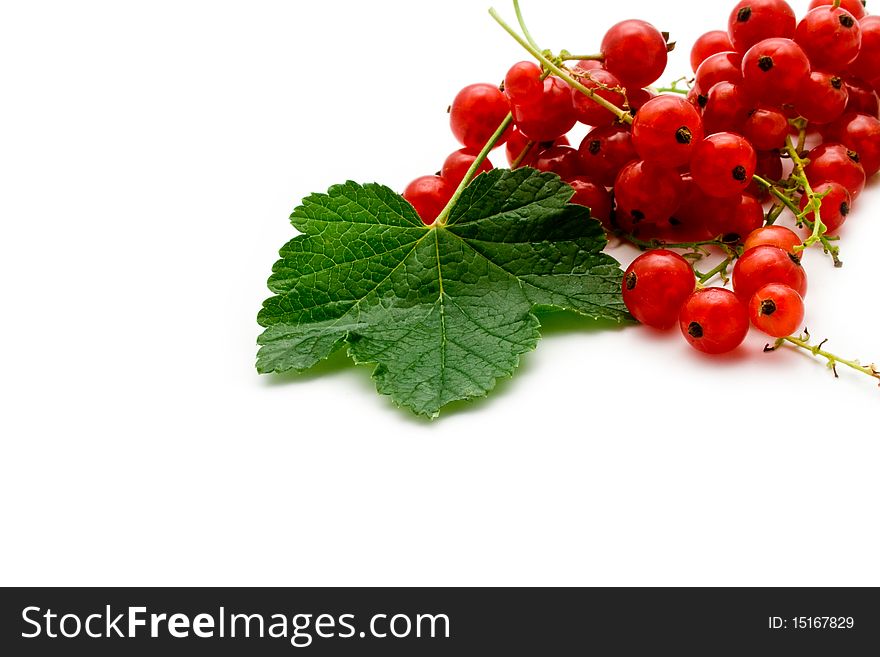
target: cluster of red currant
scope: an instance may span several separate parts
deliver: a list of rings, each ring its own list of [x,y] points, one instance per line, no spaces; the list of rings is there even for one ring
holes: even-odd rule
[[[689,344],[706,353],[724,353],[742,344],[750,324],[778,339],[794,333],[803,322],[806,276],[799,260],[804,249],[818,243],[840,265],[836,236],[869,178],[880,171],[880,16],[869,16],[860,0],[814,0],[800,23],[786,0],[741,0],[731,13],[727,30],[706,33],[694,45],[690,59],[695,75],[686,88],[650,89],[667,68],[668,36],[642,20],[627,20],[606,32],[599,55],[574,56],[563,50],[558,56],[538,48],[523,25],[524,38],[492,16],[539,61],[514,64],[501,86],[476,84],[463,88],[450,107],[451,130],[464,148],[447,157],[440,174],[416,179],[403,192],[427,225],[434,222],[459,189],[475,175],[492,168],[485,154],[504,143],[510,168],[528,166],[558,175],[575,189],[572,202],[584,205],[612,233],[647,251],[625,273],[622,296],[636,319],[659,329],[679,324]],[[710,247],[719,247],[727,259],[705,276],[692,266]],[[579,121],[590,129],[577,149],[569,144],[568,134]],[[725,283],[731,264],[734,291],[705,285],[720,276]],[[787,208],[794,214],[794,230],[774,225]]]
[[[728,244],[734,260],[733,292],[720,287],[703,288],[688,261],[668,250],[649,251],[634,262],[624,278],[624,298],[631,312],[643,323],[662,329],[678,323],[688,343],[710,354],[732,351],[744,341],[750,323],[773,338],[785,338],[802,327],[807,282],[800,260],[805,244],[820,241],[831,251],[829,239],[842,227],[867,179],[880,171],[880,106],[875,88],[880,86],[880,17],[867,15],[859,1],[815,0],[800,23],[785,0],[742,0],[731,13],[728,30],[706,33],[696,43],[690,55],[696,78],[686,98],[701,114],[701,124],[685,123],[668,100],[664,116],[648,121],[651,128],[663,122],[667,134],[678,122],[692,134],[699,129],[710,135],[693,149],[689,173],[697,190],[678,197],[696,205],[688,211],[675,210],[677,228],[686,227],[688,240],[710,240],[709,234]],[[809,229],[806,243],[791,229],[772,225],[786,207],[792,208],[798,225]],[[638,147],[645,120],[637,114],[632,138],[645,162],[658,160]],[[650,217],[648,235],[665,238],[662,217]],[[792,161],[792,175],[783,182],[783,155]],[[762,202],[771,198],[778,202],[765,214]],[[639,230],[630,215],[629,232]],[[808,139],[818,143],[805,153]]]

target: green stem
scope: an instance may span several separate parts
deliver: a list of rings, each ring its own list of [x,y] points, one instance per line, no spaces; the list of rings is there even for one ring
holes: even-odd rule
[[[752,178],[763,186],[787,208],[793,213],[798,224],[805,224],[815,236],[817,228],[814,222],[807,218],[811,210],[809,204],[804,211],[775,184],[756,175]],[[844,265],[839,256],[840,248],[832,243],[832,239],[825,234],[823,225],[823,231],[818,240],[826,254],[830,255],[836,268],[840,268]],[[772,225],[779,216],[772,208],[768,215],[767,224]],[[822,199],[813,192],[810,187],[809,191],[820,204]],[[797,251],[801,251],[807,247],[806,241]],[[807,188],[810,182],[806,182]]]
[[[524,148],[516,158],[510,165],[511,170],[519,168],[525,159],[537,143],[533,141],[529,141]]]
[[[604,61],[604,55],[600,54],[586,55],[573,55],[564,51],[563,51],[560,56],[563,61]]]
[[[754,175],[753,180],[764,187],[786,207],[794,213],[796,217],[800,215],[801,211],[798,205],[797,205],[773,183],[765,179],[758,175]]]
[[[513,4],[517,19],[518,22],[523,34],[530,45],[536,50],[540,50],[540,48],[532,37],[523,18],[519,3],[519,0],[513,0]]]
[[[680,89],[673,87],[662,87],[655,90],[659,93],[674,93],[683,95],[687,96],[690,93],[689,90]]]
[[[504,133],[513,122],[512,114],[508,114],[477,156],[448,203],[440,213],[432,226],[442,227],[445,226],[451,211],[459,199],[464,190],[476,175],[480,167],[487,158],[490,152],[496,145]]]
[[[617,235],[622,239],[629,242],[635,246],[642,249],[655,249],[659,248],[698,251],[702,251],[708,254],[704,247],[717,247],[721,249],[731,257],[736,257],[738,253],[735,247],[721,239],[708,240],[693,242],[670,243],[659,240],[655,240],[645,241],[623,232],[618,232]]]
[[[769,226],[774,225],[785,209],[786,206],[780,203],[775,203],[768,212],[766,217],[765,224]]]
[[[806,163],[792,142],[790,135],[786,140],[786,151],[791,158],[794,165],[793,177],[803,189],[808,200],[805,210],[797,212],[798,220],[804,220],[811,211],[813,215],[813,230],[811,236],[807,239],[799,250],[803,250],[817,243],[822,243],[822,238],[826,234],[827,229],[821,218],[821,212],[822,198],[815,193],[805,173],[805,167]]]
[[[765,352],[775,351],[787,343],[810,353],[815,357],[820,357],[826,359],[828,368],[834,372],[835,377],[838,377],[837,365],[843,365],[849,368],[867,375],[880,381],[880,371],[875,364],[864,366],[857,360],[850,360],[842,358],[823,349],[827,340],[817,345],[810,344],[811,336],[807,330],[801,337],[790,336],[777,340],[774,346],[766,345]]]
[[[726,282],[727,278],[727,273],[728,269],[734,260],[734,256],[729,256],[710,271],[704,274],[697,271],[694,272],[697,277],[697,279],[701,285],[705,284],[717,275],[722,275],[722,277]]]
[[[596,103],[606,109],[617,117],[619,121],[632,124],[633,118],[628,112],[617,107],[577,81],[566,71],[561,68],[521,36],[501,18],[493,7],[489,12],[493,19],[515,40],[548,70],[566,82],[572,87],[590,98]]]

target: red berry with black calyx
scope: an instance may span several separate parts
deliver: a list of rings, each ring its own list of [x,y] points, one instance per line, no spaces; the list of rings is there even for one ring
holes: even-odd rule
[[[858,154],[860,163],[864,170],[866,177],[869,178],[880,172],[880,121],[875,117],[864,114],[846,114],[829,129],[834,139]]]
[[[605,68],[614,74],[626,88],[642,88],[650,85],[660,78],[665,70],[668,58],[668,46],[665,38],[652,24],[639,20],[626,20],[615,25],[605,34],[601,47]]]
[[[742,195],[750,184],[756,168],[757,162],[756,152],[746,139],[733,133],[722,132],[711,135],[697,145],[691,161],[691,173],[695,181],[707,195],[720,198]]]
[[[455,98],[450,109],[450,126],[455,137],[467,148],[482,150],[509,112],[509,102],[497,86],[489,84],[473,84],[462,89]],[[503,144],[509,134],[507,131],[497,143],[496,146]]]
[[[612,196],[606,187],[585,176],[578,176],[567,181],[574,191],[571,203],[589,207],[591,216],[599,221],[607,230],[611,230],[611,217],[613,202]]]
[[[786,284],[796,290],[803,298],[807,294],[807,277],[798,257],[776,246],[763,245],[747,251],[738,259],[733,271],[733,280],[734,292],[746,304],[760,288],[772,283]]]
[[[615,181],[614,188],[618,212],[629,216],[622,219],[624,224],[631,222],[634,227],[644,224],[662,225],[676,212],[682,200],[684,185],[679,174],[675,171],[642,161],[633,161],[623,168]]]
[[[539,152],[531,166],[540,171],[554,173],[560,176],[563,180],[567,181],[579,175],[579,170],[580,162],[577,150],[569,146],[553,146]]]
[[[816,186],[813,190],[816,195],[828,194],[821,199],[820,216],[828,234],[835,234],[845,222],[851,210],[852,204],[852,198],[848,190],[838,183],[832,182],[827,182]],[[801,200],[800,207],[802,211],[806,209],[809,199],[804,195]],[[809,221],[815,222],[815,212],[810,212],[806,217]]]
[[[514,121],[519,131],[529,139],[536,142],[553,141],[569,132],[576,122],[575,112],[572,102],[571,89],[566,82],[555,76],[551,76],[543,81],[543,93],[538,101],[525,105],[513,104],[512,109]]]
[[[779,284],[771,284],[759,289],[749,302],[749,314],[751,323],[758,329],[771,337],[780,338],[792,335],[802,328],[805,314],[805,308],[803,299],[797,291],[788,286]]]
[[[743,88],[751,98],[776,105],[794,102],[798,95],[802,86],[809,80],[811,69],[809,60],[801,48],[793,40],[782,38],[771,38],[760,42],[748,50],[744,56],[742,64],[743,76]]]
[[[731,291],[721,288],[706,288],[696,292],[689,297],[682,308],[679,318],[680,329],[688,343],[697,350],[710,355],[718,355],[732,351],[741,345],[748,333],[749,323],[747,308]]]
[[[626,103],[625,91],[620,82],[612,73],[603,69],[587,71],[577,76],[578,81],[584,86],[606,101],[617,107],[622,109]],[[614,114],[577,89],[571,88],[572,100],[577,120],[586,125],[595,126],[609,124],[615,121]]]
[[[427,225],[431,225],[436,219],[451,199],[455,190],[455,186],[450,184],[446,179],[440,176],[433,175],[420,177],[414,180],[407,186],[402,195],[414,208],[421,219]]]
[[[720,82],[730,82],[738,85],[742,80],[742,55],[737,52],[721,52],[713,55],[706,59],[699,67],[696,73],[695,82],[696,86],[704,90],[709,90],[716,84]]]
[[[802,239],[795,233],[786,227],[774,225],[769,225],[757,229],[750,234],[745,241],[744,246],[744,252],[763,245],[778,247],[792,255],[798,255],[797,247],[802,246]]]
[[[790,5],[783,0],[742,0],[734,8],[730,15],[728,23],[728,33],[735,48],[740,52],[744,52],[760,41],[771,38],[794,38],[797,23],[795,14]]]
[[[626,164],[639,158],[633,146],[631,132],[627,126],[621,125],[596,127],[587,134],[578,149],[581,162],[581,171],[601,184],[608,187],[612,186],[621,170]]]
[[[843,115],[848,101],[848,90],[841,77],[834,74],[817,71],[813,71],[808,81],[802,88],[795,102],[797,112],[811,123],[820,125],[830,123]]]
[[[685,165],[690,161],[695,145],[704,139],[702,121],[698,112],[690,103],[680,97],[669,95],[661,95],[646,103],[637,113],[632,126],[633,147],[642,159],[663,166],[674,168]]]
[[[543,91],[542,69],[533,62],[523,61],[515,64],[509,69],[505,77],[505,92],[511,103],[522,104],[529,104],[539,101]]]
[[[850,77],[846,79],[845,84],[847,90],[848,100],[845,113],[861,113],[876,118],[880,117],[880,98],[869,83],[859,79]]]
[[[861,43],[861,30],[858,21],[848,12],[842,8],[820,7],[808,12],[797,26],[795,40],[803,49],[815,69],[837,72],[845,69],[859,54]]]
[[[857,20],[861,20],[866,15],[864,0],[842,0],[840,3],[840,7],[854,16]],[[820,7],[829,7],[835,5],[836,0],[812,0],[809,6],[810,10]]]
[[[758,151],[769,151],[783,148],[790,131],[789,119],[781,112],[775,109],[766,107],[758,107],[750,112],[742,128],[742,133]]]
[[[461,149],[449,155],[445,161],[441,170],[441,176],[449,182],[453,187],[457,187],[464,178],[467,172],[476,160],[478,155],[478,151],[466,149]],[[484,159],[481,163],[475,175],[487,172],[494,168],[488,159]]]
[[[727,32],[720,30],[714,30],[701,35],[695,42],[690,54],[690,62],[692,71],[696,72],[700,65],[709,57],[717,53],[734,51],[734,47],[731,42]]]
[[[659,249],[646,252],[637,258],[626,271],[623,281],[623,300],[631,314],[642,324],[661,330],[672,328],[677,322],[682,306],[694,291],[696,280],[690,264],[681,256],[671,251]]]
[[[844,186],[850,193],[854,201],[864,189],[866,181],[866,176],[858,153],[839,143],[825,143],[811,150],[807,155],[809,162],[805,168],[805,173],[809,181],[814,188],[824,182],[837,182]]]
[[[867,15],[859,21],[862,38],[860,51],[857,57],[849,66],[848,73],[852,76],[874,83],[880,75],[880,15]]]
[[[721,82],[713,86],[706,96],[698,95],[698,105],[702,106],[703,111],[702,118],[705,135],[726,131],[741,132],[751,109],[749,100],[743,92],[741,85],[737,85],[727,82]]]

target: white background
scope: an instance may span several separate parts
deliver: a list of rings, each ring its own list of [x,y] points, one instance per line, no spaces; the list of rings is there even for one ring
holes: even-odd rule
[[[676,334],[660,335],[638,328],[592,333],[585,322],[552,320],[539,349],[486,401],[453,409],[434,422],[415,419],[375,393],[368,369],[349,367],[341,357],[305,376],[268,379],[254,372],[256,317],[278,248],[294,234],[286,218],[300,197],[344,180],[380,181],[399,189],[416,176],[436,171],[455,144],[447,128],[446,106],[461,85],[499,79],[524,53],[489,19],[487,2],[78,2],[4,3],[0,15],[0,131],[0,382],[2,386],[0,486],[0,584],[230,585],[880,585],[877,520],[880,392],[867,377],[845,371],[836,382],[820,363],[794,351],[764,356],[757,334],[733,357],[709,359],[694,353]],[[844,354],[880,360],[877,253],[880,236],[880,191],[876,179],[859,203],[843,238],[844,269],[836,272],[819,253],[809,256],[809,328]],[[595,52],[606,28],[622,18],[640,17],[671,31],[678,43],[666,79],[686,74],[689,46],[700,32],[726,26],[728,3],[654,2],[523,2],[533,33],[543,47]]]

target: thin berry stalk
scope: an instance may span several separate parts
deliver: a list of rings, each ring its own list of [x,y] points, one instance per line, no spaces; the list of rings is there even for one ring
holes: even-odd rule
[[[827,340],[815,345],[811,344],[811,336],[807,330],[801,337],[791,336],[779,339],[773,346],[768,344],[765,348],[765,352],[772,352],[788,344],[808,352],[815,357],[824,358],[827,362],[827,367],[832,370],[836,378],[840,377],[836,366],[842,365],[880,381],[880,371],[875,364],[863,365],[858,361],[842,358],[824,349]]]

